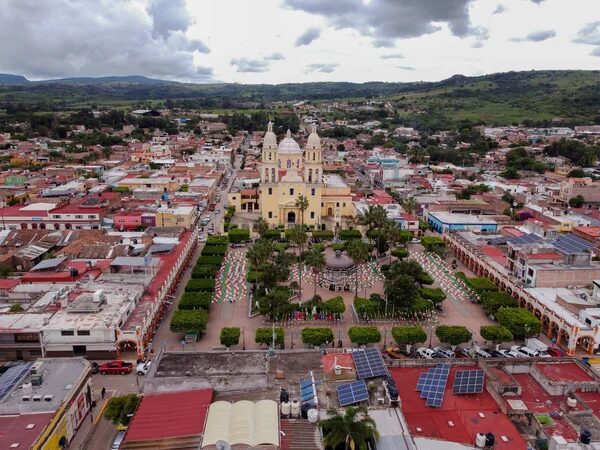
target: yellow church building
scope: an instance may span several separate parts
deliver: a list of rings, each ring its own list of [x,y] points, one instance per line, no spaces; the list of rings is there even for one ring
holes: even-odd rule
[[[278,145],[276,136],[272,129],[272,123],[269,122],[268,129],[264,137],[260,170],[259,204],[262,217],[272,226],[281,225],[288,227],[302,222],[317,229],[333,229],[344,226],[344,218],[355,215],[350,189],[340,175],[324,174],[321,152],[321,141],[314,124],[303,151],[293,138],[289,130]],[[306,197],[308,205],[304,213],[295,205],[299,196]]]

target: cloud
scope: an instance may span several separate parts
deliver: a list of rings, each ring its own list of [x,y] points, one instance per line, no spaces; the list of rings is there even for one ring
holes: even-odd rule
[[[283,60],[286,58],[280,53],[274,53],[265,57],[264,59],[267,60],[272,61]]]
[[[411,66],[396,66],[396,68],[407,71],[412,71],[416,70],[416,68]]]
[[[596,21],[598,22],[593,22],[586,25],[579,31],[573,40],[573,42],[578,43],[594,45],[600,45],[600,21]]]
[[[556,36],[556,32],[553,30],[542,30],[540,31],[535,31],[530,33],[524,37],[520,38],[511,38],[510,40],[514,42],[540,42],[552,38]]]
[[[385,60],[392,59],[401,59],[405,58],[405,56],[399,53],[393,53],[389,54],[385,54],[380,56],[380,58]]]
[[[493,14],[501,14],[505,12],[506,11],[506,7],[503,5],[501,4],[500,3],[492,13]]]
[[[546,0],[531,0],[532,2],[536,4],[540,4],[544,2]]]
[[[210,67],[208,67],[198,66],[196,69],[196,73],[199,79],[209,81],[213,80],[213,75],[214,69]]]
[[[199,74],[194,58],[197,53],[205,53],[210,50],[201,40],[188,38],[186,33],[193,21],[185,9],[184,1],[160,0],[117,2],[109,0],[54,0],[50,2],[42,2],[35,0],[0,0],[0,41],[11,44],[0,46],[0,72],[22,74],[33,79],[40,79],[70,76],[97,76],[138,74],[157,78],[195,80],[204,79],[207,74]]]
[[[460,37],[473,36],[484,36],[484,30],[471,24],[469,17],[469,6],[473,0],[446,0],[442,1],[434,0],[407,1],[389,0],[371,0],[367,2],[360,0],[337,0],[333,2],[318,0],[283,0],[286,7],[292,9],[299,10],[324,17],[328,22],[336,28],[351,28],[357,30],[364,35],[373,38],[376,46],[390,46],[397,39],[418,37],[427,34],[434,33],[442,29],[440,23],[446,23],[453,35]]]
[[[297,47],[311,44],[315,40],[320,36],[321,32],[319,28],[316,27],[312,27],[308,29],[297,38],[294,45]]]
[[[480,48],[484,46],[484,43],[480,41],[475,41],[477,42],[472,43],[470,47],[473,48]]]
[[[590,54],[592,56],[600,57],[600,46],[594,48]]]
[[[269,67],[269,63],[266,61],[257,59],[239,58],[235,58],[231,60],[230,64],[237,67],[237,72],[244,72],[259,73],[268,71]]]
[[[306,73],[311,72],[332,73],[338,65],[339,64],[333,63],[316,63],[314,64],[310,64],[307,68]]]

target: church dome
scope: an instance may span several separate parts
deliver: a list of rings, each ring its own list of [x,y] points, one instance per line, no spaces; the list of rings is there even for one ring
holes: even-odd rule
[[[321,147],[321,143],[320,138],[316,131],[316,125],[312,123],[311,132],[309,136],[308,135],[307,143],[306,147],[311,149],[315,148],[317,149]]]
[[[278,152],[283,154],[296,153],[303,153],[299,146],[297,142],[291,137],[291,131],[288,129],[286,136],[278,145]]]
[[[265,133],[263,143],[263,148],[273,148],[273,149],[277,147],[277,139],[275,134],[272,130],[272,122],[269,121],[268,126],[268,131]]]

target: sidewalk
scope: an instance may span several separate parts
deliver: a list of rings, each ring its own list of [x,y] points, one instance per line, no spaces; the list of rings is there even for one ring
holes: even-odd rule
[[[114,395],[114,392],[108,391],[104,399],[101,398],[101,392],[98,390],[94,390],[94,397],[97,403],[95,407],[91,410],[83,421],[75,436],[69,445],[69,449],[82,450],[101,450],[109,449],[116,431],[116,427],[101,416],[108,402],[108,399]]]

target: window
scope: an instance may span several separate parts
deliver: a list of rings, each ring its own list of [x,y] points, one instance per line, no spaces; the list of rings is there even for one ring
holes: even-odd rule
[[[62,217],[59,215],[53,215],[52,217],[55,219],[59,219]]]
[[[268,159],[271,160],[272,158],[272,154],[270,151],[268,154]]]
[[[317,189],[313,188],[311,190],[311,195],[314,196],[316,195],[316,190]]]
[[[286,166],[288,169],[291,168],[291,160],[288,159],[287,162]]]
[[[72,330],[61,330],[61,336],[74,336],[74,331]]]
[[[345,209],[346,206],[346,203],[344,202],[343,201],[342,205]]]
[[[95,219],[96,216],[94,215],[88,215],[88,219]]]
[[[268,188],[268,195],[272,195],[272,188]]]
[[[271,171],[271,181],[274,182],[276,181],[275,170],[275,168],[272,168]]]
[[[339,202],[336,202],[336,207],[339,208],[340,204]]]
[[[78,219],[83,219],[83,215],[75,215],[75,218]]]
[[[78,330],[77,333],[78,336],[90,336],[90,330]]]
[[[300,159],[296,160],[296,167],[299,168],[300,166],[300,160],[298,160]]]
[[[290,190],[290,196],[293,196],[294,194],[294,188],[290,188],[289,192]]]
[[[316,153],[314,152],[312,152],[312,158],[314,162],[316,158]]]
[[[310,213],[310,218],[313,219],[315,218],[315,213],[313,212]]]
[[[273,214],[272,211],[269,211],[268,214],[268,218],[273,218]]]

